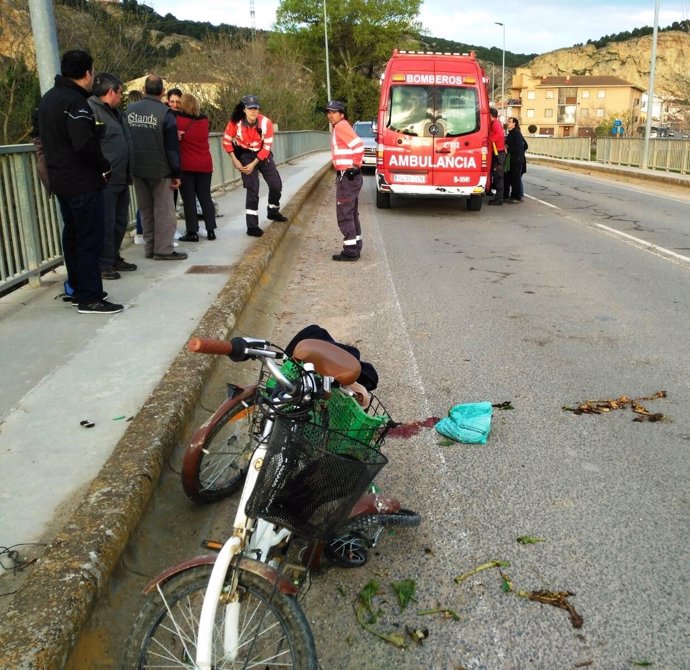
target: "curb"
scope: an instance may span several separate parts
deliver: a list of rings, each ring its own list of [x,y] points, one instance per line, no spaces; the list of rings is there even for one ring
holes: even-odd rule
[[[0,633],[0,669],[5,670],[62,670],[98,598],[102,593],[154,491],[162,470],[198,400],[216,362],[215,357],[195,355],[182,348],[156,388],[144,404],[89,487],[75,511],[50,544],[10,603]],[[330,161],[298,191],[285,209],[291,220],[285,223],[274,222],[246,253],[209,309],[199,322],[193,335],[225,339],[233,328],[287,230],[309,196],[331,168]]]
[[[644,170],[640,168],[613,165],[586,161],[570,160],[538,155],[531,155],[527,152],[530,163],[547,165],[558,169],[571,170],[587,174],[599,173],[630,177],[641,180],[688,187],[690,183],[690,175],[678,175],[673,173],[656,170]]]

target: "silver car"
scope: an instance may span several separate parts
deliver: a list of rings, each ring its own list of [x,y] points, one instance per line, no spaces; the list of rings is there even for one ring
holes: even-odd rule
[[[377,150],[377,145],[373,128],[373,121],[358,121],[354,123],[353,128],[357,134],[363,139],[364,148],[363,167],[375,168],[376,164]]]

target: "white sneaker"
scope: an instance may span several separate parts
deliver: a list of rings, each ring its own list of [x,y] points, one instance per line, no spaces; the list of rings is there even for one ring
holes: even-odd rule
[[[204,227],[200,227],[198,231],[198,236],[201,237],[208,237],[208,235],[207,231]]]
[[[173,247],[179,247],[179,246],[178,242],[174,241],[173,243]]]
[[[137,245],[142,245],[144,244],[144,240],[143,235],[137,234],[135,234],[134,239],[134,244]]]

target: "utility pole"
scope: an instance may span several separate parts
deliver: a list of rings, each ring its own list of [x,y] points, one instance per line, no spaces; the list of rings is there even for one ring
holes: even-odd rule
[[[647,114],[645,128],[645,134],[643,148],[642,165],[640,166],[644,169],[648,168],[649,153],[649,145],[650,139],[654,98],[654,93],[657,37],[658,31],[658,23],[660,0],[656,0],[655,8],[651,55],[649,88],[647,102]]]
[[[500,22],[493,22],[497,25],[501,26],[503,35],[502,54],[502,78],[501,87],[502,89],[501,100],[503,112],[503,116],[505,117],[506,110],[505,103],[505,27],[504,23]]]
[[[43,94],[53,87],[55,75],[60,73],[60,61],[57,43],[55,22],[52,4],[51,0],[29,0],[29,6],[39,79],[41,93]]]
[[[255,38],[256,32],[256,23],[255,8],[255,4],[254,0],[249,0],[250,15],[250,19],[252,34]]]

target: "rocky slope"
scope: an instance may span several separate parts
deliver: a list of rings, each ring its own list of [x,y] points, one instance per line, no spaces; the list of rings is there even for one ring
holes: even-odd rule
[[[590,45],[561,49],[540,55],[525,66],[536,76],[595,75],[611,75],[619,77],[646,90],[649,84],[652,36],[644,36],[621,42],[610,43],[600,49]],[[655,90],[658,96],[687,102],[690,98],[690,34],[677,31],[669,31],[658,34],[656,55]]]

